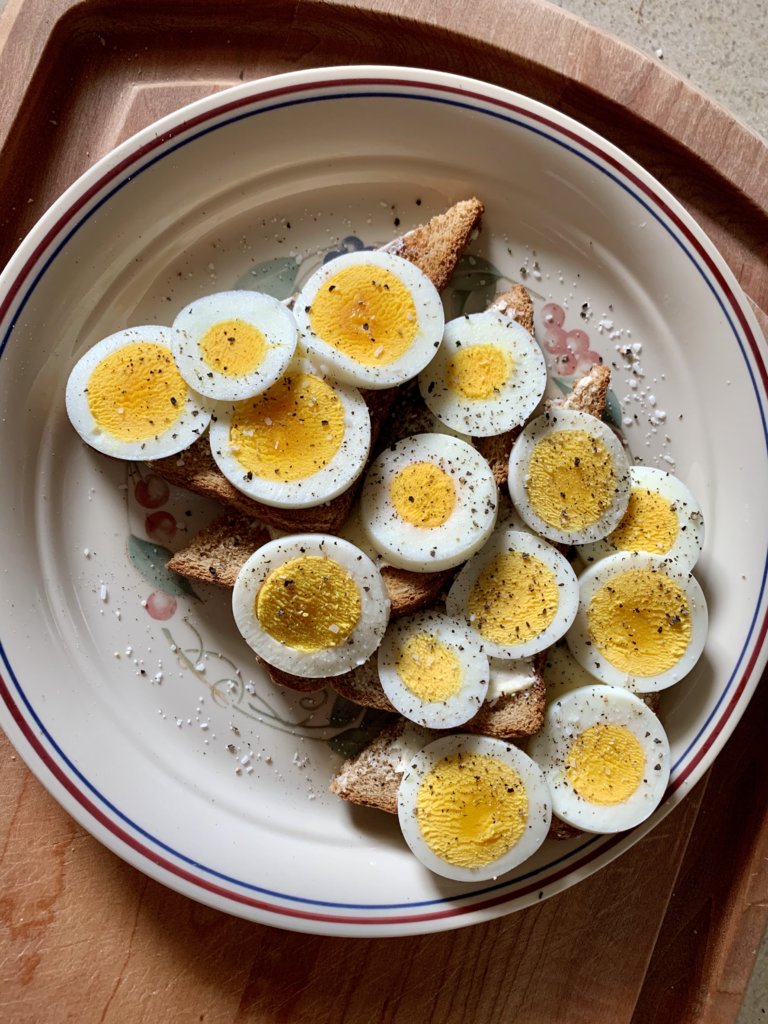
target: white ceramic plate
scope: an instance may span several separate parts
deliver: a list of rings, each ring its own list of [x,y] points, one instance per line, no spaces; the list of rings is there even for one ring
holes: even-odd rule
[[[241,86],[188,107],[135,136],[96,165],[53,206],[22,245],[0,280],[0,451],[6,479],[2,507],[2,726],[34,772],[72,815],[118,855],[173,888],[235,914],[295,930],[351,935],[392,935],[450,928],[505,914],[574,884],[625,850],[665,815],[709,766],[743,712],[765,661],[768,476],[766,472],[766,378],[764,343],[744,297],[712,244],[660,185],[618,150],[580,125],[524,97],[473,81],[417,70],[360,67],[297,73]],[[710,598],[711,630],[704,658],[690,678],[665,694],[662,712],[675,756],[670,791],[656,816],[632,834],[550,843],[521,869],[493,882],[468,886],[431,876],[408,852],[393,817],[348,806],[326,793],[338,759],[326,741],[356,724],[325,693],[311,700],[280,692],[267,682],[233,628],[226,592],[178,590],[150,543],[173,548],[212,511],[180,494],[162,495],[142,467],[125,468],[85,448],[65,420],[64,385],[75,359],[98,338],[130,324],[169,321],[195,295],[246,283],[285,294],[331,250],[382,243],[458,199],[474,193],[486,203],[484,228],[458,278],[455,308],[471,308],[510,280],[525,280],[537,299],[537,332],[546,345],[545,304],[559,306],[575,353],[556,366],[563,387],[599,353],[615,367],[613,409],[635,454],[648,463],[673,466],[700,499],[707,519],[708,543],[696,573]]]

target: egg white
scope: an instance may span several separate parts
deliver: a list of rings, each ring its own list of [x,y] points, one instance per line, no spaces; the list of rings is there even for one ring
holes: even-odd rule
[[[679,571],[690,571],[694,566],[703,547],[705,531],[703,514],[700,505],[686,485],[678,478],[667,471],[655,467],[634,465],[630,467],[631,487],[651,491],[665,500],[674,512],[678,522],[678,533],[671,547],[661,554]],[[579,554],[588,565],[619,550],[627,550],[617,546],[614,530],[600,541],[578,545]]]
[[[606,684],[617,687],[625,687],[634,692],[650,693],[665,689],[680,681],[694,668],[704,649],[708,627],[708,610],[705,596],[698,582],[690,573],[677,571],[664,557],[643,553],[619,552],[602,559],[584,571],[579,578],[579,607],[572,626],[566,636],[568,646],[575,659],[593,676]],[[670,668],[654,676],[633,675],[611,663],[602,651],[597,648],[590,630],[588,618],[591,601],[600,589],[621,574],[631,569],[648,569],[667,576],[678,584],[685,592],[690,609],[691,627],[690,642],[679,660]]]
[[[173,346],[177,333],[171,326],[145,325],[121,330],[100,340],[81,357],[72,370],[68,379],[65,395],[66,410],[71,423],[82,439],[97,451],[110,456],[127,460],[159,459],[179,452],[188,447],[204,433],[210,421],[212,404],[185,384],[183,410],[175,422],[165,430],[143,440],[123,440],[100,428],[93,416],[87,399],[90,376],[103,360],[129,345],[146,342],[162,346],[173,360]]]
[[[387,449],[376,458],[367,472],[360,496],[360,521],[369,542],[387,562],[397,567],[424,572],[440,571],[458,565],[484,544],[492,532],[496,521],[498,493],[494,477],[486,460],[466,441],[444,434],[420,434],[406,438]],[[444,523],[432,527],[415,525],[402,518],[393,504],[389,488],[398,473],[414,463],[434,463],[449,475],[455,488],[456,500],[452,513]]]
[[[486,697],[489,679],[489,663],[479,640],[458,622],[439,612],[430,610],[412,615],[391,623],[378,650],[378,673],[383,688],[391,703],[405,718],[427,728],[438,729],[454,728],[466,722],[476,714]],[[443,700],[423,700],[408,687],[396,667],[404,644],[411,638],[420,634],[433,636],[454,655],[461,667],[461,683],[459,691]]]
[[[430,280],[413,264],[391,253],[380,250],[346,253],[320,266],[306,282],[293,305],[302,343],[313,359],[327,372],[342,381],[362,387],[376,389],[398,385],[417,376],[434,355],[440,345],[445,321],[442,303],[439,293]],[[388,270],[402,282],[412,298],[416,312],[417,333],[410,346],[400,357],[385,365],[369,366],[340,351],[315,333],[311,325],[310,310],[319,291],[327,287],[329,280],[341,271],[352,266],[368,266]]]
[[[238,575],[232,595],[232,608],[237,627],[249,646],[268,664],[295,675],[307,678],[321,678],[339,675],[363,663],[378,647],[384,635],[389,617],[390,603],[388,593],[378,570],[364,553],[348,542],[334,536],[319,534],[296,534],[272,540],[257,550],[246,562]],[[291,560],[306,555],[332,559],[353,578],[361,599],[361,618],[347,640],[338,646],[312,651],[303,651],[278,640],[263,628],[255,612],[255,602],[262,585],[272,571]]]
[[[620,440],[607,424],[588,413],[563,408],[553,407],[547,412],[531,420],[516,439],[510,455],[508,477],[509,493],[519,514],[534,531],[549,540],[566,544],[579,544],[600,539],[612,531],[626,511],[630,493],[630,466],[627,454]],[[597,521],[581,529],[568,529],[555,526],[543,520],[532,507],[526,490],[529,474],[529,463],[538,442],[561,430],[579,430],[593,436],[604,444],[612,460],[615,482],[615,488],[609,505]],[[567,495],[564,501],[567,508]]]
[[[344,432],[340,447],[326,465],[308,476],[295,480],[279,480],[249,472],[238,459],[230,441],[230,431],[234,413],[249,401],[259,402],[261,395],[240,404],[220,405],[210,427],[210,441],[213,458],[223,474],[235,488],[250,497],[272,507],[285,508],[309,508],[328,502],[346,490],[363,471],[368,457],[371,440],[371,426],[368,408],[359,391],[354,387],[340,384],[320,371],[307,359],[295,358],[284,377],[299,373],[304,373],[322,380],[333,389],[342,404],[344,412]]]
[[[671,760],[668,738],[658,718],[639,697],[627,691],[597,684],[578,688],[560,696],[548,705],[542,730],[528,741],[526,750],[543,771],[550,790],[554,815],[577,828],[594,833],[612,833],[632,828],[644,821],[659,805],[668,784]],[[641,783],[630,796],[619,803],[602,804],[589,801],[575,791],[565,773],[569,748],[582,732],[601,723],[622,726],[632,733],[642,748],[646,765]],[[606,775],[610,770],[610,765],[605,765]]]
[[[179,312],[173,323],[178,332],[174,337],[173,352],[180,372],[189,385],[208,398],[224,401],[239,401],[258,395],[268,388],[285,372],[295,352],[298,335],[298,328],[292,311],[274,297],[264,293],[245,290],[233,290],[203,296],[190,303]],[[241,320],[260,330],[266,342],[266,351],[261,363],[250,371],[236,376],[224,374],[211,367],[202,354],[201,341],[207,331],[219,323],[230,320]]]
[[[541,349],[528,331],[511,318],[497,311],[490,310],[454,319],[446,324],[442,343],[435,356],[419,376],[419,388],[425,403],[435,416],[448,426],[466,435],[484,437],[502,433],[524,423],[537,407],[544,393],[547,380],[546,363]],[[458,354],[489,343],[507,355],[511,362],[512,370],[507,380],[487,398],[466,398],[449,386],[449,364]]]
[[[398,818],[404,838],[413,854],[431,871],[446,878],[462,881],[479,881],[497,877],[508,872],[532,856],[546,839],[551,821],[551,797],[542,772],[532,759],[519,748],[505,741],[488,737],[456,734],[442,737],[430,743],[408,760],[398,793]],[[435,854],[423,837],[417,817],[417,800],[420,787],[426,775],[445,758],[462,753],[486,755],[502,760],[519,775],[525,788],[528,801],[528,813],[525,830],[517,843],[495,861],[477,868],[467,867],[452,864]]]
[[[489,542],[466,563],[453,582],[446,599],[446,610],[449,615],[462,621],[481,636],[484,647],[489,656],[501,659],[523,659],[544,650],[565,634],[573,622],[578,606],[578,584],[575,574],[565,557],[551,545],[529,533],[508,528],[496,530]],[[499,643],[481,634],[467,606],[474,586],[484,569],[499,555],[519,551],[524,557],[531,556],[543,563],[554,575],[558,590],[558,607],[551,622],[530,639],[515,643],[510,635],[509,642]]]

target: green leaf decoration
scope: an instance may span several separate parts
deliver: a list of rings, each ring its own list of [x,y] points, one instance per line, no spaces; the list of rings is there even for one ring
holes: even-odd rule
[[[236,281],[234,288],[264,292],[280,300],[288,298],[294,293],[299,264],[294,257],[279,257],[261,263],[251,268]]]
[[[359,726],[346,730],[330,740],[328,744],[332,751],[346,758],[354,757],[360,754],[373,740],[381,731],[384,726],[391,718],[391,713],[372,709],[368,709],[363,716]]]
[[[165,564],[172,556],[172,552],[165,548],[131,534],[128,539],[128,553],[131,562],[144,579],[155,589],[174,596],[196,596],[189,583],[184,577],[167,569]]]
[[[501,272],[485,258],[465,254],[459,260],[450,283],[452,318],[485,310],[492,300],[497,290],[497,282],[502,276]]]
[[[333,704],[329,718],[329,725],[336,727],[340,727],[355,721],[360,717],[361,711],[360,705],[354,703],[338,694]]]

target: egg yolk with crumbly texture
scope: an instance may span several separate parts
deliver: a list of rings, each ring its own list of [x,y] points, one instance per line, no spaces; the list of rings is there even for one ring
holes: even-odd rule
[[[501,390],[513,374],[513,360],[509,354],[494,344],[480,344],[460,348],[447,364],[446,378],[449,389],[463,397],[472,400],[485,400]]]
[[[467,612],[474,628],[486,639],[502,645],[512,645],[525,642],[537,636],[550,625],[557,612],[559,602],[557,581],[549,567],[536,557],[517,551],[503,553],[490,561],[482,570],[470,592],[467,603]]]
[[[450,864],[468,868],[484,866],[495,861],[515,846],[524,834],[528,817],[528,799],[524,784],[516,771],[498,758],[485,754],[462,753],[445,758],[427,773],[419,788],[416,805],[417,819],[423,838],[434,854]]]
[[[302,556],[290,560],[269,573],[259,590],[255,602],[255,614],[262,628],[276,640],[298,651],[314,652],[339,646],[350,637],[361,618],[362,604],[358,587],[351,575],[332,559],[320,556]]]
[[[678,536],[679,524],[676,514],[669,502],[656,492],[645,488],[633,488],[630,495],[627,511],[617,527],[609,537],[612,544],[619,550],[651,552],[657,554],[664,554],[670,550]]]
[[[691,640],[692,626],[688,599],[682,587],[663,572],[644,569],[630,569],[613,578],[596,592],[590,603],[587,614],[588,630],[594,646],[613,666],[634,676],[643,677],[656,676],[672,668],[684,654]]]
[[[431,633],[419,633],[408,638],[401,647],[395,665],[396,670],[406,687],[421,700],[429,702],[443,701],[459,692],[462,682],[462,670],[460,660],[452,650]]]
[[[313,298],[309,314],[310,327],[317,337],[356,362],[368,367],[385,366],[401,358],[408,350],[416,337],[418,325],[416,309],[410,290],[391,271],[372,265],[355,265],[343,269],[329,279]]]
[[[456,490],[451,476],[437,464],[425,461],[421,461],[407,465],[397,472],[390,483],[390,497],[396,513],[409,524],[421,528],[433,528],[443,525],[450,517],[456,505]]]
[[[229,436],[230,449],[245,470],[260,478],[290,482],[307,478],[323,469],[334,457],[340,449],[345,434],[345,410],[341,400],[333,388],[320,378],[304,373],[288,373],[261,395],[237,405],[231,420]]]
[[[645,768],[645,757],[641,743],[627,727],[611,723],[598,723],[581,732],[569,747],[566,758],[565,775],[571,786],[584,800],[601,805],[612,805],[625,802],[637,789],[643,779]]]
[[[122,441],[129,442],[143,441],[161,434],[170,428],[180,417],[186,404],[187,387],[177,368],[171,353],[165,346],[152,342],[140,341],[123,346],[100,361],[88,379],[87,393],[88,405],[97,428]]]
[[[539,440],[533,450],[529,463],[526,489],[532,509],[539,518],[552,527],[568,531],[582,530],[601,519],[613,502],[617,484],[612,456],[604,443],[582,429],[556,431]]]
[[[236,377],[250,373],[261,364],[267,351],[267,343],[264,335],[257,326],[238,318],[218,322],[208,328],[199,340],[200,350],[204,360],[211,369],[225,376]]]

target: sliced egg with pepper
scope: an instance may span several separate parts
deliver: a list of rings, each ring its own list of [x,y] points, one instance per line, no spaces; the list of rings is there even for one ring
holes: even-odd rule
[[[220,409],[211,425],[210,440],[213,457],[221,471],[238,490],[267,505],[283,508],[307,508],[329,501],[347,489],[362,471],[368,457],[371,435],[370,416],[365,402],[357,389],[339,384],[318,371],[307,360],[297,359],[280,379],[262,394]]]
[[[390,602],[379,571],[367,557],[353,545],[334,536],[319,534],[295,534],[267,542],[248,559],[238,574],[232,597],[233,612],[237,627],[251,648],[267,663],[277,668],[302,677],[327,677],[339,675],[364,662],[379,646],[387,626]]]
[[[549,540],[566,544],[577,544],[599,540],[614,529],[626,511],[630,493],[630,464],[622,443],[607,424],[587,413],[563,408],[554,408],[530,421],[515,441],[510,455],[508,481],[510,496],[520,515],[532,529]]]
[[[618,551],[643,551],[664,556],[673,565],[681,571],[690,571],[696,562],[704,543],[704,520],[701,507],[686,485],[674,475],[662,469],[646,466],[631,466],[631,488],[627,510],[616,528],[602,540],[578,546],[579,554],[587,564]]]
[[[468,561],[455,579],[447,595],[446,610],[449,615],[467,623],[481,638],[488,656],[505,659],[522,659],[542,651],[564,635],[574,621],[578,605],[578,581],[567,559],[549,544],[529,533],[512,529],[501,529],[496,531],[486,545]]]
[[[443,614],[431,610],[409,616],[391,624],[378,651],[378,672],[382,687],[393,706],[407,719],[428,728],[445,729],[462,725],[475,715],[485,699],[489,680],[489,664],[479,639],[473,637],[465,627]]]
[[[83,440],[98,451],[114,457],[131,460],[157,459],[174,454],[190,446],[207,428],[211,414],[210,404],[190,388],[179,372],[173,357],[172,347],[177,331],[166,326],[148,325],[123,329],[99,341],[83,355],[72,370],[67,383],[65,400],[69,420]]]
[[[500,434],[524,423],[533,412],[543,396],[547,380],[546,363],[541,349],[528,331],[511,318],[493,310],[457,318],[446,324],[442,343],[434,358],[419,376],[419,389],[426,405],[441,422],[466,435],[482,437]]]
[[[396,567],[424,572],[438,571],[458,565],[483,545],[493,530],[496,521],[498,492],[492,472],[487,462],[469,443],[446,434],[419,434],[403,439],[381,453],[370,466],[361,490],[360,519],[368,540],[385,560]]]
[[[653,554],[620,552],[606,557],[584,571],[579,578],[579,608],[573,624],[567,635],[567,643],[576,660],[595,677],[607,684],[642,692],[662,690],[678,682],[693,669],[704,648],[708,625],[707,604],[701,587],[692,575],[678,570],[664,558]]]
[[[401,384],[417,375],[433,357],[441,342],[444,324],[444,314],[440,296],[433,284],[415,265],[395,255],[381,251],[363,251],[344,254],[324,264],[312,274],[297,297],[294,306],[302,343],[313,359],[339,379],[363,387],[376,389]]]
[[[263,293],[245,290],[234,290],[201,296],[183,308],[175,318],[173,326],[178,330],[173,343],[174,355],[181,374],[191,387],[211,399],[230,401],[247,399],[265,391],[285,372],[294,354],[298,336],[298,329],[292,311],[273,297]]]
[[[644,821],[659,805],[668,784],[670,769],[670,749],[666,734],[656,715],[635,694],[601,685],[592,685],[570,691],[548,705],[542,730],[527,743],[528,753],[543,771],[549,786],[555,816],[584,831],[596,833],[612,833],[632,828]]]
[[[551,820],[551,799],[542,771],[528,755],[510,743],[487,737],[457,734],[443,737],[427,745],[408,761],[398,792],[398,816],[403,835],[411,851],[428,869],[441,876],[461,881],[478,881],[497,877],[511,870],[532,856],[546,839]]]

